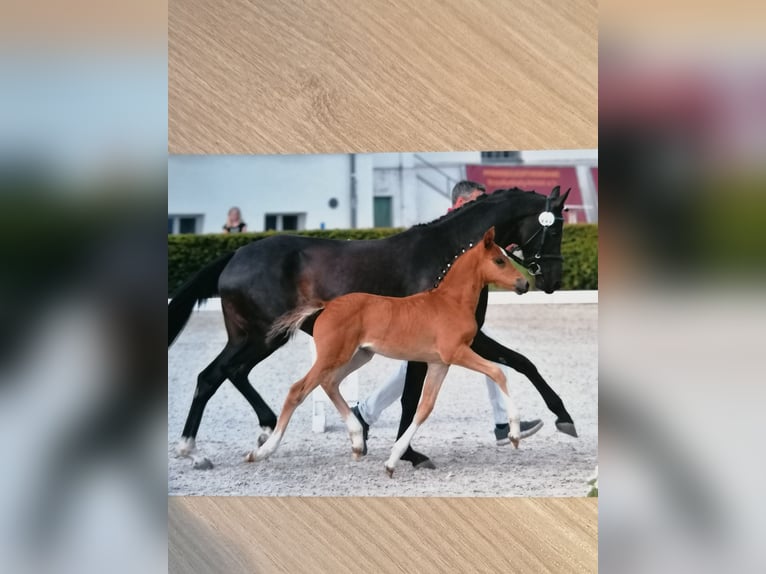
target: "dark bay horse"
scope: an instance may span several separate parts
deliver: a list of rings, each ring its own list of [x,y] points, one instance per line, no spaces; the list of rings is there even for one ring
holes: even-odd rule
[[[504,394],[510,419],[510,440],[517,448],[520,440],[520,421],[519,412],[508,391],[506,378],[500,368],[476,354],[470,346],[478,330],[475,312],[481,292],[490,282],[523,294],[529,289],[529,283],[502,248],[494,243],[495,229],[490,227],[480,242],[456,259],[441,282],[433,289],[405,297],[392,297],[361,293],[350,293],[328,301],[315,301],[298,308],[276,321],[268,337],[296,331],[305,319],[321,309],[312,329],[318,356],[308,373],[291,387],[273,433],[257,451],[252,451],[246,458],[251,462],[262,460],[275,452],[284,434],[293,412],[314,389],[321,385],[339,412],[349,431],[354,459],[363,455],[363,428],[340,393],[339,386],[344,378],[368,362],[378,353],[390,358],[427,362],[428,369],[422,396],[412,424],[394,446],[385,467],[389,477],[417,431],[432,411],[443,381],[451,365],[459,365],[482,373],[492,378]]]
[[[550,294],[560,287],[562,264],[560,252],[564,203],[568,194],[555,187],[550,196],[518,189],[500,190],[481,197],[428,224],[418,225],[386,239],[348,241],[281,235],[253,242],[210,263],[179,288],[168,307],[168,340],[169,346],[183,328],[198,301],[220,294],[228,342],[219,355],[201,372],[177,453],[193,459],[195,468],[210,468],[213,464],[197,450],[195,440],[206,404],[227,377],[253,407],[265,434],[258,440],[265,440],[277,423],[276,415],[247,380],[251,369],[288,341],[287,335],[267,341],[267,335],[277,318],[314,299],[327,301],[354,291],[402,298],[437,286],[454,260],[471,243],[477,243],[489,227],[495,227],[498,245],[518,244],[513,256],[536,276],[536,287]],[[576,436],[574,424],[562,401],[526,357],[503,346],[479,331],[470,348],[487,360],[504,364],[528,377],[556,417],[558,431]],[[407,372],[398,437],[409,427],[420,399],[426,372],[426,363],[409,362]],[[431,463],[426,456],[409,448],[401,458],[416,466]],[[475,313],[480,328],[486,312],[488,290],[484,289]],[[300,329],[311,335],[316,316],[305,321]]]

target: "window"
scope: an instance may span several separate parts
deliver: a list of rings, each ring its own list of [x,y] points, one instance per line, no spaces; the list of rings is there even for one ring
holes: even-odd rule
[[[282,230],[298,230],[298,216],[293,214],[294,215],[282,215]]]
[[[392,227],[392,198],[387,196],[378,196],[374,198],[374,227]]]
[[[202,232],[203,215],[176,215],[168,214],[168,234],[197,234]]]
[[[482,163],[510,163],[517,164],[521,163],[521,153],[518,151],[488,151],[486,152],[481,152],[481,157]]]
[[[265,214],[264,225],[265,230],[288,231],[293,231],[305,229],[305,225],[306,213],[294,213],[292,214]]]
[[[196,218],[192,217],[180,217],[179,220],[179,232],[182,234],[196,233]]]

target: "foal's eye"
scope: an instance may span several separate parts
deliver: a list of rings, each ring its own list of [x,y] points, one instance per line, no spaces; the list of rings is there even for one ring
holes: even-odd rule
[[[504,259],[499,257],[494,260],[494,261],[497,265],[502,266],[505,264],[505,261],[503,260]]]

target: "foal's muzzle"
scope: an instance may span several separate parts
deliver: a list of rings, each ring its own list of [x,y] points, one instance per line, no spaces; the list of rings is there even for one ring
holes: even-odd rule
[[[521,278],[516,280],[515,288],[516,294],[522,294],[526,293],[529,289],[529,282],[525,279]]]

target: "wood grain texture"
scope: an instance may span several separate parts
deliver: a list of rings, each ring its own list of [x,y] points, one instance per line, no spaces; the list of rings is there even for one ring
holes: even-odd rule
[[[444,498],[300,498],[170,497],[169,502],[169,572],[173,574],[214,573],[278,573],[441,572],[528,572],[575,573],[597,571],[597,499]]]
[[[597,142],[597,0],[419,0],[415,2],[388,2],[380,0],[297,1],[253,0],[169,0],[169,153],[268,153],[596,148]]]

